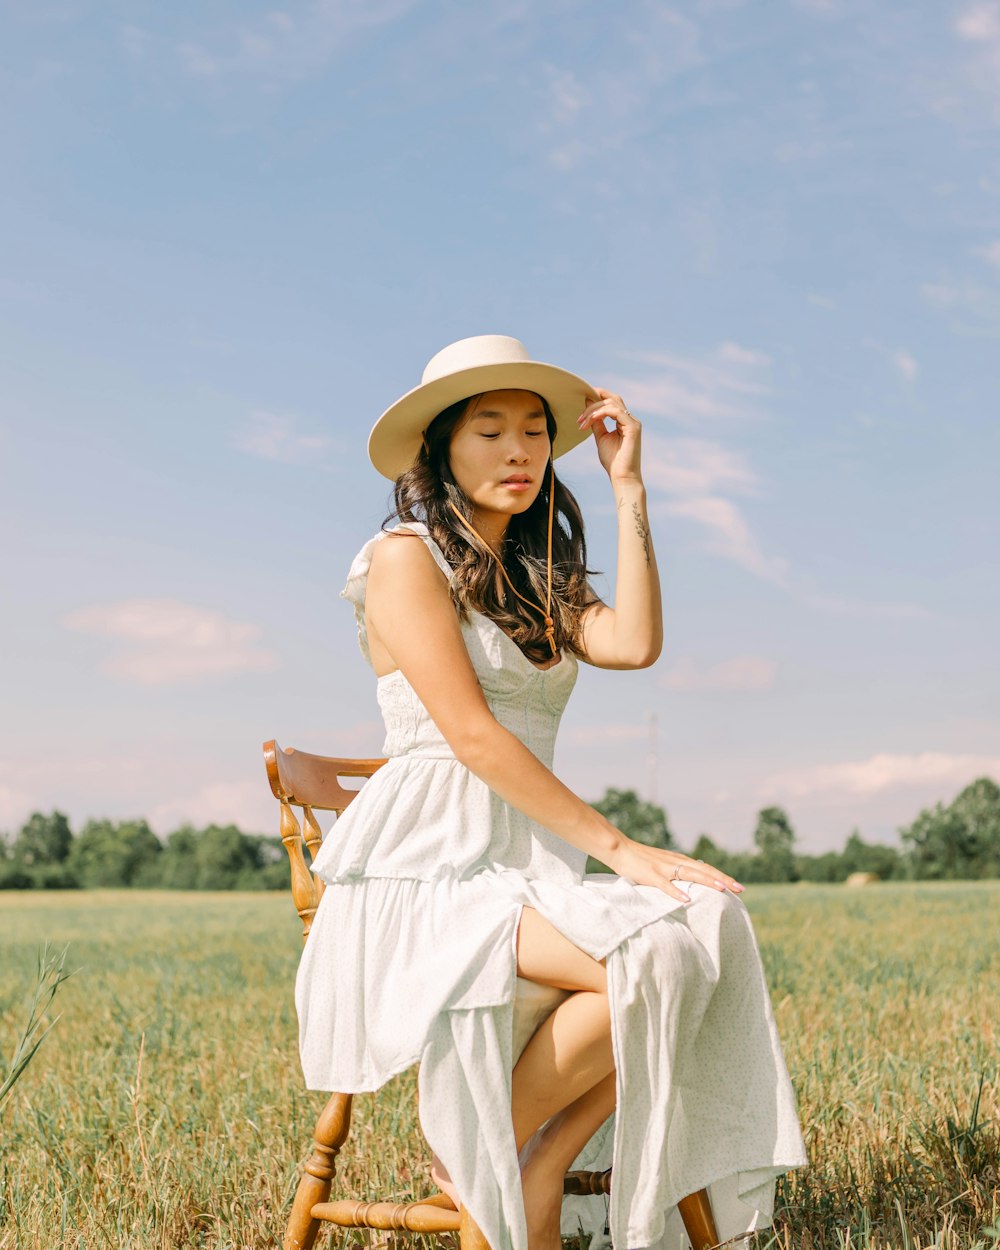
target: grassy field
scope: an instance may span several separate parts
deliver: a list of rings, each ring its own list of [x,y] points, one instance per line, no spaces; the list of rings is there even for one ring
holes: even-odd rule
[[[80,969],[58,994],[61,1017],[0,1118],[0,1250],[275,1247],[322,1097],[302,1090],[291,991],[299,944],[297,919],[286,896],[102,892],[0,894],[0,1051],[11,1054],[41,941],[71,945],[67,966]],[[758,1239],[758,1248],[829,1247],[906,1250],[996,1250],[1000,1243],[1000,884],[880,885],[857,891],[831,886],[754,887],[749,893],[813,1166],[781,1183],[776,1228]],[[428,1190],[425,1153],[416,1131],[412,1075],[376,1096],[356,1099],[355,1125],[340,1166],[346,1192],[408,1198]]]

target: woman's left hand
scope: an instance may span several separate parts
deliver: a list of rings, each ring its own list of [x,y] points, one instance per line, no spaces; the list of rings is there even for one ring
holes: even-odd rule
[[[601,464],[614,482],[641,481],[640,458],[641,425],[630,412],[620,396],[602,388],[594,388],[600,398],[587,405],[578,419],[579,429],[590,428],[594,435]],[[605,425],[606,418],[614,421],[616,428],[609,430]]]

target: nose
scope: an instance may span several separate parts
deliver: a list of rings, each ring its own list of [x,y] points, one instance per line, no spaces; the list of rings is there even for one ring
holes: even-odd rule
[[[523,434],[512,434],[506,449],[506,459],[508,463],[517,464],[527,463],[530,459],[530,453],[528,441]]]

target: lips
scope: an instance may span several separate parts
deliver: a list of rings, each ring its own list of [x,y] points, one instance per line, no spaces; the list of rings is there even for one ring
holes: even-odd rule
[[[530,484],[532,480],[530,476],[523,474],[514,474],[503,480],[503,484]]]

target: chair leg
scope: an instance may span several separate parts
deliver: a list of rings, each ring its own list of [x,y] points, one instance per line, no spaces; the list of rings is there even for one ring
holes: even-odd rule
[[[710,1250],[719,1244],[719,1238],[707,1191],[703,1189],[680,1200],[678,1204],[678,1209],[693,1250]]]
[[[312,1153],[305,1163],[283,1240],[283,1250],[311,1250],[322,1222],[311,1217],[314,1204],[328,1201],[335,1170],[336,1158],[348,1135],[350,1124],[352,1095],[334,1093],[317,1119]]]
[[[459,1238],[460,1250],[490,1250],[488,1243],[481,1231],[472,1219],[464,1206],[460,1210],[460,1221]]]

